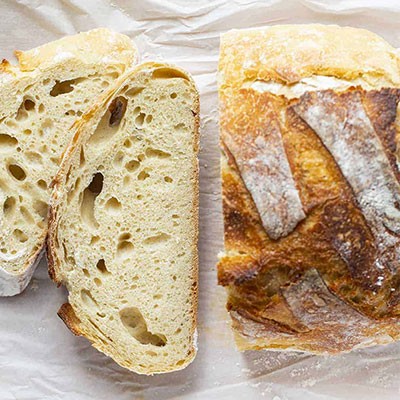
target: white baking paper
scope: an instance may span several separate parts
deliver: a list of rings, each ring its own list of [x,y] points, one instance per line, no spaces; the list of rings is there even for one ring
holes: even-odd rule
[[[66,290],[56,287],[48,278],[45,261],[41,262],[32,282],[23,294],[12,298],[0,298],[0,400],[40,400],[55,399],[78,400],[211,399],[331,400],[335,399],[388,400],[400,399],[400,344],[372,348],[334,357],[323,357],[284,352],[236,352],[225,307],[225,291],[217,285],[215,262],[222,247],[222,227],[220,195],[216,74],[220,33],[232,28],[246,28],[274,24],[321,22],[367,28],[383,36],[393,45],[400,46],[400,2],[396,0],[308,0],[298,1],[270,0],[264,1],[146,0],[0,0],[0,30],[1,56],[11,59],[13,49],[28,49],[69,34],[104,26],[126,34],[136,41],[144,60],[165,60],[181,66],[193,74],[201,94],[201,147],[200,162],[201,172],[199,352],[195,361],[184,371],[150,377],[140,376],[123,369],[91,347],[87,340],[73,336],[55,313],[66,298]]]

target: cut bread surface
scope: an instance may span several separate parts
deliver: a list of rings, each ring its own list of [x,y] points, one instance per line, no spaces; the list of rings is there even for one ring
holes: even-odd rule
[[[36,262],[44,244],[47,231],[47,213],[50,194],[49,186],[58,169],[61,156],[71,138],[70,127],[75,121],[98,96],[118,79],[136,60],[137,52],[131,40],[126,36],[112,32],[106,29],[98,29],[62,39],[26,52],[16,52],[19,62],[19,66],[13,66],[4,60],[0,68],[0,208],[0,295],[12,295],[20,293],[29,282]]]
[[[163,373],[183,368],[194,359],[197,296],[198,176],[197,154],[198,148],[198,95],[192,79],[183,71],[169,65],[146,63],[130,73],[98,104],[77,123],[74,142],[67,151],[60,171],[56,178],[50,214],[49,253],[50,273],[54,280],[66,286],[69,292],[68,304],[63,305],[59,314],[73,332],[87,337],[95,347],[111,357],[121,365],[141,374]]]

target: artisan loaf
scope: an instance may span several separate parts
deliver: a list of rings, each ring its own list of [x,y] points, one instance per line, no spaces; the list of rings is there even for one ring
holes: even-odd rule
[[[0,209],[0,295],[6,296],[20,293],[28,284],[44,245],[47,232],[47,213],[50,194],[49,186],[59,166],[59,159],[71,138],[70,127],[74,122],[94,100],[136,61],[137,51],[129,37],[104,29],[98,29],[65,38],[25,52],[15,52],[20,65],[14,66],[3,60],[0,68]]]
[[[311,25],[288,25],[241,31],[232,31],[222,36],[219,70],[221,80],[219,85],[225,249],[218,264],[219,283],[227,288],[229,309],[238,349],[289,349],[329,354],[349,351],[356,348],[391,342],[400,338],[400,194],[398,158],[398,106],[400,99],[400,60],[395,49],[378,36],[366,30],[335,26]]]
[[[50,274],[57,283],[65,285],[69,291],[68,302],[61,307],[59,315],[74,333],[88,338],[96,348],[110,356],[122,366],[141,374],[153,374],[182,369],[192,361],[196,353],[198,197],[198,145],[199,99],[193,80],[183,70],[164,64],[147,63],[139,66],[120,81],[75,124],[76,134],[65,154],[61,168],[56,177],[50,210],[48,250]]]

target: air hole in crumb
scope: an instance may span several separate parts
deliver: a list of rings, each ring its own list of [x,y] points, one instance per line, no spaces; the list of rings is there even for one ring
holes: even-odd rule
[[[136,117],[135,121],[135,125],[139,128],[141,128],[143,125],[146,114],[142,113],[141,113]]]
[[[126,111],[127,105],[127,99],[121,96],[118,96],[120,97],[115,98],[112,103],[111,103],[109,108],[110,114],[109,125],[112,127],[118,126],[120,124],[123,117]]]
[[[155,79],[167,79],[182,78],[180,79],[188,80],[187,76],[183,73],[175,69],[166,67],[162,67],[157,69],[152,73],[152,77]]]
[[[167,152],[166,152],[159,149],[150,148],[150,147],[146,149],[145,154],[148,157],[153,157],[160,158],[162,159],[171,157],[171,154]]]
[[[113,197],[112,197],[106,202],[105,207],[105,209],[110,213],[114,214],[118,214],[121,208],[121,204],[117,198]]]
[[[95,130],[89,139],[88,143],[95,146],[104,145],[109,142],[114,135],[118,132],[119,126],[124,115],[126,110],[126,99],[122,97],[118,97],[113,100],[106,111],[101,118]]]
[[[92,236],[90,243],[90,245],[93,245],[99,242],[100,238],[99,236]]]
[[[75,80],[73,79],[71,80],[59,81],[57,80],[54,85],[50,92],[51,97],[56,97],[60,95],[72,92],[74,89],[73,85],[75,84]]]
[[[142,87],[135,87],[130,89],[125,92],[126,96],[130,97],[134,97],[135,96],[141,92],[142,92],[144,88]]]
[[[140,162],[136,160],[132,160],[125,164],[125,168],[130,172],[134,172],[140,166]]]
[[[133,117],[134,117],[140,114],[141,110],[141,108],[142,107],[138,106],[134,108],[133,113],[132,111]]]
[[[173,179],[171,177],[167,176],[165,176],[164,179],[164,181],[168,183],[172,183],[173,181]]]
[[[180,123],[176,125],[175,124],[174,129],[179,133],[184,133],[186,129],[185,125],[182,123]]]
[[[102,281],[98,278],[96,278],[95,277],[94,282],[98,287],[102,285]]]
[[[160,234],[150,237],[146,238],[143,242],[145,245],[153,247],[156,247],[161,245],[170,239],[172,237],[169,235],[164,233],[160,233]]]
[[[47,217],[48,207],[47,203],[43,201],[39,200],[35,200],[33,203],[33,207],[36,213],[43,219],[44,219]]]
[[[26,174],[23,168],[16,164],[10,164],[8,167],[8,169],[11,175],[12,176],[17,180],[21,181],[25,179],[26,178]]]
[[[12,136],[8,134],[0,134],[0,152],[5,152],[9,151],[13,149],[17,146],[18,142],[18,140]]]
[[[85,164],[85,155],[83,145],[80,150],[80,161],[79,165],[82,166]]]
[[[35,107],[35,102],[29,99],[26,99],[23,104],[23,106],[25,109],[25,110],[29,111],[34,109]]]
[[[3,205],[3,213],[6,218],[9,218],[15,212],[16,206],[16,200],[15,198],[11,196],[12,197],[7,197]]]
[[[122,258],[128,258],[133,251],[134,249],[132,242],[125,240],[118,242],[117,251],[117,257]]]
[[[153,116],[149,114],[149,116],[148,114],[145,120],[147,124],[150,124],[152,122],[153,118]]]
[[[152,357],[158,356],[157,355],[157,353],[153,351],[149,351],[149,350],[145,352],[146,354]]]
[[[102,274],[110,274],[106,266],[105,261],[104,259],[101,259],[97,262],[96,267]]]
[[[141,313],[138,308],[134,307],[129,307],[121,310],[119,314],[120,314],[121,321],[122,323],[131,335],[134,338],[142,344],[146,345],[148,344],[159,347],[165,346],[167,340],[165,335],[158,333],[153,333],[148,330],[146,321]]]
[[[124,233],[119,236],[119,240],[121,241],[125,240],[129,240],[131,238],[131,234],[128,232],[126,232]]]
[[[93,177],[91,182],[88,186],[84,191],[80,209],[81,217],[84,223],[91,228],[97,228],[98,224],[95,218],[94,211],[94,207],[97,196],[102,192],[103,186],[104,176],[98,171]]]
[[[123,144],[125,146],[123,147],[130,148],[132,147],[132,143],[131,140],[127,139],[126,139]]]
[[[90,275],[89,271],[85,268],[82,270],[84,274],[86,277],[90,277]]]
[[[185,364],[186,360],[183,359],[176,362],[177,367],[178,366],[181,366]]]
[[[173,99],[177,98],[177,93],[174,92],[170,94],[170,98]]]
[[[148,178],[149,177],[151,176],[144,170],[140,172],[137,177],[138,179],[138,180],[142,181]]]
[[[28,236],[23,232],[19,229],[15,229],[13,232],[13,234],[19,242],[24,243],[28,240]]]

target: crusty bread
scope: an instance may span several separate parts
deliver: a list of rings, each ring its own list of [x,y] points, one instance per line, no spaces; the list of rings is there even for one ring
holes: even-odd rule
[[[0,295],[6,296],[20,293],[29,282],[44,244],[47,231],[47,211],[50,194],[49,186],[58,168],[60,156],[71,138],[69,128],[99,94],[116,81],[130,66],[136,62],[137,52],[131,40],[126,36],[112,32],[106,29],[98,29],[65,38],[25,52],[15,52],[20,65],[14,67],[4,60],[0,67],[0,166],[1,170],[0,179]]]
[[[56,177],[50,211],[48,250],[50,274],[55,281],[66,286],[69,292],[68,303],[61,307],[59,315],[75,334],[87,337],[97,349],[110,356],[121,365],[141,374],[153,374],[182,369],[193,360],[196,350],[197,265],[198,207],[198,143],[199,103],[197,91],[191,78],[181,70],[169,65],[149,63],[140,66],[130,73],[75,125],[76,135],[66,153],[60,171]]]
[[[220,89],[223,201],[225,232],[225,252],[219,261],[219,282],[228,289],[228,305],[238,346],[241,350],[266,348],[299,350],[315,353],[337,353],[400,339],[400,215],[398,108],[400,97],[400,60],[395,49],[375,34],[360,29],[318,25],[291,25],[244,31],[232,31],[222,37],[220,63]]]

